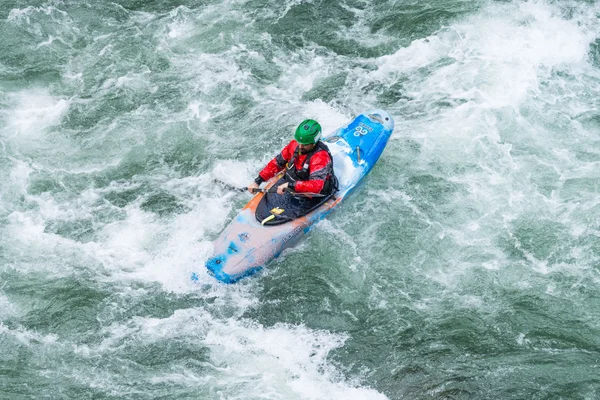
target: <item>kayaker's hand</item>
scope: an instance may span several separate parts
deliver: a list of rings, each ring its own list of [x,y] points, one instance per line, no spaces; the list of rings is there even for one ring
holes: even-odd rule
[[[256,182],[252,182],[249,186],[248,184],[248,189],[249,193],[254,194],[255,192],[254,193],[253,189],[257,189],[259,186]]]
[[[287,182],[278,186],[277,191],[278,194],[283,195],[286,190],[287,190],[288,186],[288,182]]]

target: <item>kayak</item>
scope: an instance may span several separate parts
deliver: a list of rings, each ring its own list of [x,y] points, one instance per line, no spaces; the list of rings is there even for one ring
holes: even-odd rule
[[[258,207],[266,193],[258,193],[252,199],[231,222],[213,243],[213,255],[207,260],[205,265],[209,274],[224,283],[234,283],[245,277],[251,276],[263,269],[268,263],[294,244],[339,205],[371,170],[381,155],[394,128],[394,121],[389,114],[381,110],[372,110],[359,115],[347,124],[321,139],[329,149],[333,159],[334,173],[337,178],[338,188],[334,195],[306,214],[284,223],[276,225],[268,225],[258,220],[255,214]],[[281,177],[279,174],[268,181],[265,188],[272,188]],[[194,272],[192,279],[197,281],[198,277]]]

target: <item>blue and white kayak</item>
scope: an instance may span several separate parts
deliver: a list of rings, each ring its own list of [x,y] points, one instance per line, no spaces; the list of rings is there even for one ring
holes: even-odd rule
[[[359,115],[349,123],[323,138],[333,157],[334,172],[338,180],[338,190],[334,196],[306,215],[279,225],[264,225],[255,218],[255,211],[265,193],[258,193],[232,221],[213,244],[213,256],[206,261],[207,271],[218,280],[225,283],[233,283],[245,277],[255,274],[273,259],[279,256],[283,250],[293,245],[317,223],[339,205],[371,170],[381,155],[388,142],[394,128],[394,121],[389,114],[381,110],[373,110]],[[280,176],[276,176],[267,182],[266,188],[273,186]],[[197,279],[197,275],[193,274],[191,279]]]

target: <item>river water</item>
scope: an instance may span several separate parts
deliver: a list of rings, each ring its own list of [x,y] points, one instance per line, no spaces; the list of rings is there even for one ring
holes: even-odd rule
[[[600,395],[600,2],[592,1],[219,0],[86,2],[70,0],[0,0],[0,399],[598,399]],[[261,274],[234,285],[219,284],[203,270],[212,242],[250,197],[214,183],[216,179],[243,187],[291,138],[294,128],[303,118],[316,118],[329,133],[362,111],[382,107],[394,117],[397,127],[381,159],[360,188],[335,212]]]

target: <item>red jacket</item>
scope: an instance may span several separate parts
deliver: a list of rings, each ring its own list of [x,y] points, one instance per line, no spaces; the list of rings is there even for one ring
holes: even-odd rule
[[[324,186],[327,177],[332,174],[333,168],[333,163],[327,151],[319,150],[310,157],[309,172],[309,180],[301,181],[296,181],[295,187],[295,191],[299,193],[320,193]],[[259,174],[262,179],[266,181],[285,168],[287,163],[291,160],[299,144],[293,139],[276,157],[271,160]],[[306,154],[300,154],[294,161],[295,166],[298,170],[302,169],[305,160],[307,156]]]

